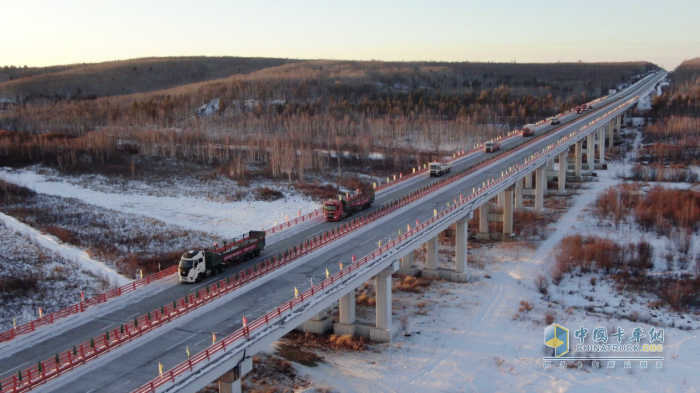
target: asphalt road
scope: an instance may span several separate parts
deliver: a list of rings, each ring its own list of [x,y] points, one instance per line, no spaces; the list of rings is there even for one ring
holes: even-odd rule
[[[498,165],[471,175],[400,210],[364,229],[322,248],[298,261],[284,271],[258,283],[251,283],[252,289],[235,291],[205,308],[206,312],[193,312],[161,327],[143,337],[74,370],[59,379],[37,389],[41,391],[74,392],[123,392],[135,389],[157,376],[159,362],[163,364],[166,370],[186,359],[186,346],[193,355],[212,344],[212,331],[219,337],[223,337],[239,329],[244,315],[251,321],[292,298],[296,286],[301,293],[309,287],[311,278],[319,282],[324,279],[326,268],[333,274],[338,271],[339,262],[349,262],[351,255],[364,256],[377,248],[377,242],[397,237],[399,229],[405,230],[407,224],[414,225],[416,220],[424,221],[433,215],[433,209],[439,210],[461,194],[468,195],[474,186],[478,187],[488,179],[500,177],[501,171],[548,145],[575,129],[599,116],[599,109],[608,104],[626,99],[640,91],[651,89],[662,75],[657,74],[644,83],[635,85],[596,105],[597,109],[580,115],[567,115],[560,126],[540,126],[536,134],[551,133],[540,141],[507,157]],[[86,323],[76,325],[55,337],[44,340],[0,360],[0,379],[16,373],[19,368],[44,360],[102,333],[108,325],[116,326],[192,292],[208,282],[226,277],[295,245],[313,236],[335,227],[340,224],[319,220],[280,232],[270,239],[270,244],[259,258],[230,268],[222,275],[205,280],[198,284],[176,284],[152,296],[141,299]],[[426,186],[437,179],[424,175],[380,193],[370,211],[413,190]],[[489,154],[480,152],[455,162],[455,171],[486,158]],[[503,148],[525,142],[527,138],[513,138],[502,143]]]

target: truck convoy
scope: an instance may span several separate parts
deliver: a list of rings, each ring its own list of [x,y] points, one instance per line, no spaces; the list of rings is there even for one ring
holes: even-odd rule
[[[375,194],[374,189],[364,189],[356,195],[345,199],[331,200],[324,203],[323,208],[326,221],[338,221],[356,212],[369,208],[375,199]]]
[[[432,162],[429,164],[430,172],[430,176],[432,177],[436,176],[437,177],[444,175],[442,174],[450,173],[452,167],[452,163],[450,162],[446,163],[436,162]]]
[[[220,247],[216,243],[214,251],[204,250],[191,250],[184,253],[181,258],[179,265],[179,282],[200,282],[203,278],[223,272],[227,265],[242,261],[245,261],[258,256],[265,246],[265,231],[250,231],[249,233],[233,239],[229,242],[224,242],[224,245]]]
[[[534,136],[535,132],[536,125],[534,124],[528,124],[524,126],[523,125],[522,131],[523,137]]]
[[[496,142],[490,141],[485,143],[485,152],[494,152],[498,150],[500,150],[500,144]]]

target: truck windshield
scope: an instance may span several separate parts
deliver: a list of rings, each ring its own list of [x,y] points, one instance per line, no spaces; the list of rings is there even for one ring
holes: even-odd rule
[[[181,259],[179,266],[181,268],[192,268],[193,266],[193,260],[185,259]]]
[[[431,164],[430,167],[432,169],[439,169],[439,164]]]
[[[487,142],[486,145],[487,148],[489,148],[493,147],[493,143],[489,142]]]
[[[337,210],[337,206],[333,204],[327,204],[323,206],[326,211],[335,211]]]

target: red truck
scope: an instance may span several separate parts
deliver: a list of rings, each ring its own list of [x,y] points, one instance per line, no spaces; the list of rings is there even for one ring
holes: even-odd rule
[[[582,106],[577,106],[576,109],[575,108],[577,114],[583,113],[582,112],[586,109]]]
[[[333,200],[325,202],[323,207],[326,221],[338,221],[356,212],[369,208],[374,201],[375,197],[374,189],[363,189],[361,192],[354,196],[347,199]]]
[[[524,126],[523,125],[522,132],[523,137],[534,136],[536,128],[536,125],[534,124],[528,124]]]

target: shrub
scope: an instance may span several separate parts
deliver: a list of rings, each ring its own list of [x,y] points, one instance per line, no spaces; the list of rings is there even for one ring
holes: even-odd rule
[[[540,274],[535,278],[534,282],[537,289],[541,294],[546,295],[548,291],[549,282],[548,280],[545,276]]]
[[[555,322],[556,316],[556,315],[554,311],[552,310],[546,310],[544,316],[544,321],[546,325],[550,325]]]
[[[266,187],[260,187],[256,189],[256,195],[258,199],[265,201],[274,201],[283,198],[284,194],[282,192]]]
[[[426,279],[407,276],[402,280],[397,283],[394,287],[395,289],[403,292],[418,293],[422,293],[430,286],[431,282]]]

